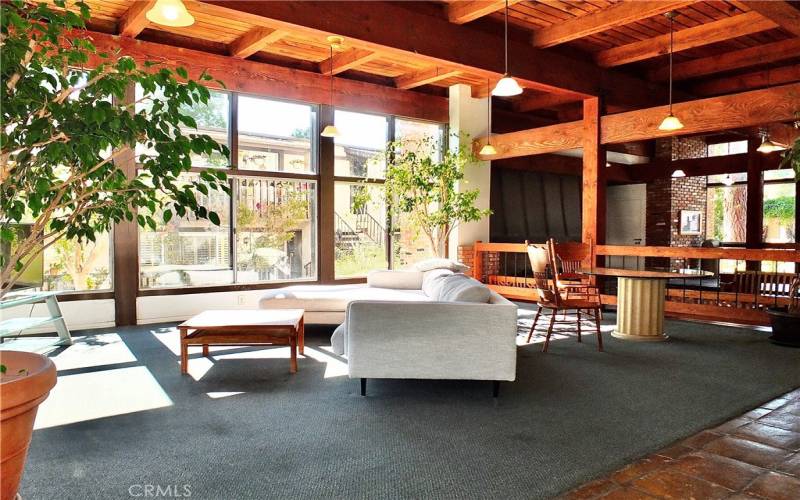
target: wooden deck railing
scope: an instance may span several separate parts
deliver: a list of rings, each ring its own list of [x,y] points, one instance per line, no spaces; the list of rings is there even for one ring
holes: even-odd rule
[[[791,280],[800,270],[800,250],[787,248],[775,249],[716,248],[598,245],[593,249],[599,265],[637,269],[656,266],[676,269],[684,267],[711,269],[716,276],[704,280],[684,279],[678,274],[668,283],[665,309],[667,314],[755,324],[769,324],[766,307],[788,305],[788,291]],[[473,275],[503,296],[513,300],[536,301],[538,297],[533,287],[532,275],[527,255],[527,243],[492,243],[476,242],[473,247]],[[600,281],[603,304],[616,305],[616,280]]]

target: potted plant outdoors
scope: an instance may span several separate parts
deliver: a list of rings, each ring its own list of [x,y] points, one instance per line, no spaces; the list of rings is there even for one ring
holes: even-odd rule
[[[449,236],[460,223],[478,221],[491,214],[491,210],[476,208],[475,203],[480,193],[479,189],[465,189],[465,167],[476,160],[466,141],[458,137],[458,147],[441,151],[441,141],[433,137],[424,137],[390,142],[386,149],[387,171],[384,185],[388,207],[392,216],[405,216],[403,220],[427,239],[432,254],[438,257],[446,257],[446,247]]]
[[[48,396],[56,381],[56,369],[52,361],[46,357],[38,354],[14,351],[0,351],[0,441],[2,445],[0,452],[0,500],[11,500],[16,496],[22,475],[38,407]]]
[[[141,67],[130,57],[98,53],[84,27],[90,16],[89,7],[80,1],[70,5],[80,12],[67,11],[63,0],[53,2],[59,9],[13,0],[0,2],[0,100],[2,104],[0,130],[0,241],[10,253],[0,256],[0,299],[44,250],[59,241],[95,241],[97,233],[107,232],[115,222],[136,221],[141,227],[156,227],[155,214],[160,212],[165,223],[175,216],[191,215],[219,224],[219,216],[201,205],[196,194],[217,190],[229,191],[224,171],[207,168],[193,181],[181,177],[191,169],[191,155],[229,156],[228,148],[204,134],[183,132],[197,126],[185,107],[207,103],[211,94],[203,84],[191,79],[184,68],[172,70],[147,62]],[[56,383],[56,369],[48,358],[34,354],[3,350],[0,355],[4,371],[0,385],[2,444],[0,451],[1,500],[11,499],[16,495],[38,406]],[[133,156],[138,143],[157,154],[138,156],[139,173],[128,175],[116,160]],[[143,91],[135,104],[125,100],[125,95],[135,84]],[[200,82],[213,80],[204,72],[198,76]],[[19,230],[24,223],[30,230]]]
[[[789,293],[789,303],[787,306],[771,307],[767,309],[772,328],[772,334],[769,338],[773,343],[787,346],[800,347],[800,276],[794,278],[790,286]]]

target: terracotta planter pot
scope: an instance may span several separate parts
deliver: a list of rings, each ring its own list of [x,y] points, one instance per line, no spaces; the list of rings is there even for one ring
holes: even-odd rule
[[[0,451],[0,500],[12,500],[17,494],[24,467],[38,406],[46,399],[56,382],[56,369],[52,361],[46,357],[37,354],[14,351],[0,351],[0,362],[7,367],[7,373],[0,378],[0,440],[2,444]],[[27,370],[27,374],[19,375],[21,369]]]

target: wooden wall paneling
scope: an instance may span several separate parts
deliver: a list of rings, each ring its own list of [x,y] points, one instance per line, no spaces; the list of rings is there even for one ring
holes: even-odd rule
[[[139,287],[139,260],[138,225],[135,221],[123,221],[114,225],[112,245],[113,257],[113,282],[115,306],[115,322],[117,326],[137,325],[137,298]],[[116,166],[122,170],[128,178],[136,177],[136,165],[134,151],[130,150],[114,159]],[[135,103],[135,87],[132,85],[127,88],[124,100],[125,105]]]

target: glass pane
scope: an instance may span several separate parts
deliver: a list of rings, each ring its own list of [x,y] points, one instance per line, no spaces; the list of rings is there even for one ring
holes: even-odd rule
[[[284,172],[312,173],[317,170],[312,155],[312,126],[314,119],[314,112],[311,106],[289,103],[239,95],[238,108],[238,130],[239,138],[238,169]]]
[[[423,233],[410,221],[410,217],[405,214],[399,214],[392,220],[392,267],[398,269],[408,267],[417,262],[433,257],[435,253],[427,236]],[[395,120],[395,136],[397,141],[403,143],[405,148],[413,148],[417,154],[423,154],[428,155],[437,160],[441,158],[444,135],[444,128],[441,124],[400,119]]]
[[[80,242],[76,240],[61,239],[45,249],[43,258],[44,262],[43,270],[42,290],[69,291],[110,290],[112,277],[111,237],[109,233],[101,233],[96,235],[96,242]]]
[[[198,126],[196,129],[184,126],[180,128],[183,134],[207,134],[220,144],[228,145],[229,115],[229,94],[212,90],[210,100],[204,105],[197,105],[189,106],[184,104],[181,108],[183,113],[194,118]],[[197,155],[192,152],[192,166],[197,167],[205,167],[228,168],[228,161],[223,155],[216,153],[210,155]],[[152,101],[147,100],[139,102],[144,97],[141,87],[136,85],[136,112],[146,112],[152,107]],[[152,147],[146,144],[136,144],[136,156],[142,155],[155,156],[156,152]],[[154,96],[158,100],[158,92]]]
[[[721,174],[709,175],[707,178],[707,182],[710,184],[740,183],[747,181],[747,173],[735,173],[733,174]]]
[[[790,168],[784,168],[786,169],[771,170],[763,172],[763,177],[764,181],[771,180],[795,179],[795,172]]]
[[[707,209],[706,218],[709,238],[716,239],[724,243],[745,243],[747,185],[742,185],[709,187],[707,191]]]
[[[140,228],[139,240],[140,266],[140,288],[180,287],[208,285],[229,284],[233,282],[233,274],[230,255],[230,208],[228,195],[221,191],[211,191],[208,196],[198,195],[198,202],[209,210],[217,212],[221,224],[217,226],[205,219],[198,219],[193,216],[174,218],[167,224],[163,224],[161,213],[154,214],[154,218],[159,224],[155,230]]]
[[[725,143],[709,144],[707,147],[707,156],[711,157],[718,156],[734,155],[735,154],[746,153],[748,142],[746,140]]]
[[[782,273],[795,273],[795,262],[791,262],[761,261],[761,272]],[[785,294],[788,290],[784,290]]]
[[[316,255],[317,242],[316,225],[316,183],[311,181],[262,178],[237,178],[236,234],[237,282],[275,281],[316,278]]]
[[[383,155],[388,137],[388,117],[364,114],[335,110],[335,125],[340,134],[335,140],[334,175],[341,176],[362,177],[376,179],[383,178],[385,174],[385,163]]]
[[[791,243],[796,241],[795,229],[795,220],[796,188],[794,182],[789,183],[771,184],[764,184],[763,241],[770,243]]]
[[[334,218],[335,244],[335,278],[363,276],[372,270],[388,268],[386,245],[387,238],[386,221],[386,210],[383,187],[379,184],[336,182],[334,194],[335,209]]]

